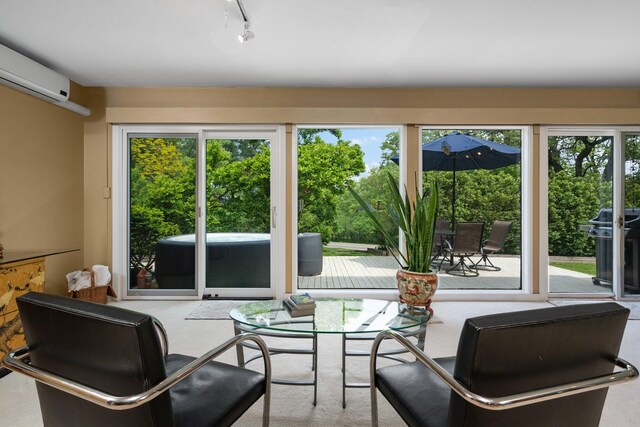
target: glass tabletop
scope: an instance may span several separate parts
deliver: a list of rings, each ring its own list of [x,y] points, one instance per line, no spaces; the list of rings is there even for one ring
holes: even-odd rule
[[[430,313],[398,302],[373,299],[341,298],[316,298],[316,307],[313,315],[298,317],[292,317],[281,301],[272,300],[249,303],[231,310],[230,316],[234,321],[253,327],[287,332],[328,333],[364,333],[379,332],[386,329],[393,329],[400,330],[422,325],[429,320]]]

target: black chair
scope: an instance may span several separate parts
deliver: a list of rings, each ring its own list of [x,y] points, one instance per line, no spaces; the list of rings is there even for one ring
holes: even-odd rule
[[[459,222],[456,227],[454,239],[452,245],[449,241],[445,241],[444,251],[446,256],[455,257],[459,258],[458,262],[449,269],[445,270],[447,274],[463,276],[479,276],[478,272],[473,269],[474,262],[469,257],[480,252],[485,223],[483,222]],[[465,260],[469,260],[469,265]]]
[[[445,256],[443,248],[444,244],[447,236],[448,238],[451,233],[450,226],[450,221],[447,219],[437,219],[436,222],[434,232],[434,237],[432,245],[432,253],[431,264],[439,258]]]
[[[482,242],[481,253],[481,259],[471,268],[485,270],[500,271],[501,269],[493,264],[489,258],[489,256],[502,250],[512,224],[512,221],[502,221],[496,220],[494,222],[488,238]],[[480,265],[481,261],[484,264]]]
[[[598,426],[608,386],[634,379],[639,375],[634,366],[617,357],[629,311],[615,303],[601,303],[566,306],[492,315],[467,319],[461,334],[456,357],[431,359],[404,338],[392,331],[384,331],[374,340],[371,363],[371,397],[373,426],[377,426],[377,387],[409,426],[435,427],[446,426],[502,427],[577,426]],[[418,361],[376,369],[376,355],[384,338],[395,338],[416,357]],[[616,364],[624,370],[613,373]]]
[[[32,292],[16,298],[28,346],[6,356],[3,361],[5,367],[36,379],[44,426],[88,426],[92,427],[135,426],[229,426],[260,398],[264,396],[263,425],[267,427],[269,420],[271,368],[268,350],[261,338],[251,334],[239,335],[198,358],[177,354],[167,354],[166,336],[161,324],[151,316],[114,307],[86,302],[64,297]],[[259,345],[264,358],[265,374],[213,361],[217,356],[247,339]]]

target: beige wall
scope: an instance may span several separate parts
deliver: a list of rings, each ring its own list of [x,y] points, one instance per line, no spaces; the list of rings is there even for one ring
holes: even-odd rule
[[[84,228],[83,221],[83,139],[83,118],[74,113],[13,89],[0,85],[0,241],[6,249],[82,249]],[[46,292],[60,294],[66,292],[66,273],[83,267],[83,251],[52,256],[46,259]]]
[[[105,186],[110,184],[110,124],[157,123],[212,123],[229,124],[262,123],[285,124],[368,124],[497,125],[501,124],[530,125],[551,124],[582,125],[591,124],[640,125],[640,89],[356,89],[183,88],[87,88],[86,93],[87,100],[94,113],[85,126],[85,264],[110,262],[110,201],[102,198]],[[534,248],[538,248],[538,219],[534,211]],[[533,165],[540,165],[536,154]],[[415,138],[414,132],[410,130],[407,136]],[[539,193],[536,180],[534,195]],[[533,143],[538,146],[537,134]],[[418,163],[410,159],[409,165]]]

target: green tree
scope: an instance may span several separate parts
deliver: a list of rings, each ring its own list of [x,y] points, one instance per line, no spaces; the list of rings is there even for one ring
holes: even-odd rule
[[[313,142],[300,145],[298,149],[298,195],[299,199],[298,226],[299,230],[307,232],[320,232],[324,243],[332,240],[336,226],[336,222],[338,199],[346,190],[346,185],[355,176],[365,171],[365,166],[363,160],[363,153],[359,145],[352,145],[347,141],[339,141],[335,144],[329,144],[317,137]]]
[[[601,201],[598,196],[600,183],[597,176],[593,175],[589,177],[577,177],[563,171],[559,172],[550,171],[549,184],[549,254],[563,256],[593,256],[595,249],[595,241],[586,234],[579,226],[586,224],[588,220],[596,216],[601,205]]]
[[[131,169],[130,178],[130,266],[135,269],[151,269],[155,260],[155,246],[158,240],[167,236],[194,232],[195,216],[195,138],[130,138]]]
[[[397,180],[399,175],[399,168],[394,162],[388,162],[383,165],[372,169],[367,177],[363,177],[352,185],[353,189],[377,212],[379,221],[384,225],[389,236],[398,236],[398,231],[390,217],[387,208],[393,199],[387,184],[387,175],[389,171]],[[386,245],[383,235],[378,231],[350,193],[345,193],[339,197],[338,206],[336,240],[341,241],[363,243],[372,243],[382,246]]]
[[[331,129],[298,129],[298,142],[300,145],[304,145],[313,143],[319,140],[322,141],[322,140],[319,136],[320,133],[327,132],[332,135],[338,140],[342,140],[342,130],[333,128]]]
[[[392,162],[391,158],[399,155],[399,131],[395,131],[387,134],[385,138],[380,147],[382,151],[381,160],[381,165],[385,165]]]
[[[180,230],[176,225],[166,222],[163,213],[160,209],[137,205],[131,205],[130,210],[130,258],[131,267],[137,270],[144,268],[148,270],[152,267],[155,261],[155,249],[158,240],[169,235],[179,234]]]

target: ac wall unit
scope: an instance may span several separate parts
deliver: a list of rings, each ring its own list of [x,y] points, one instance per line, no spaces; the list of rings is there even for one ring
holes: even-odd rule
[[[70,81],[67,77],[44,66],[0,44],[0,83],[1,83],[55,104],[85,116],[90,115],[90,110],[85,107],[69,101],[70,85]]]
[[[0,78],[6,84],[15,88],[32,94],[39,97],[42,97],[59,102],[68,100],[69,94],[70,82],[68,78],[22,55],[4,46],[0,45]]]

